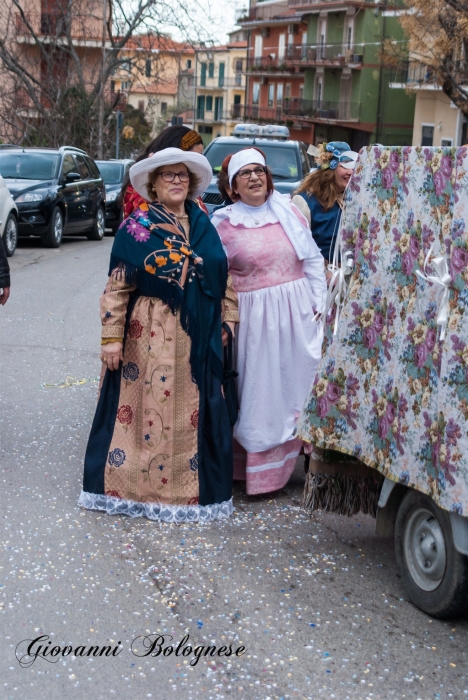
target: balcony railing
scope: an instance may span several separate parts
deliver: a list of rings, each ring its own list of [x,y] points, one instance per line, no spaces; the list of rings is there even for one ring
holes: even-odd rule
[[[226,88],[241,87],[245,87],[245,79],[243,74],[240,73],[235,76],[230,78],[225,78],[219,82],[219,78],[206,79],[205,84],[201,83],[200,78],[198,87],[202,90],[222,90]],[[221,81],[221,85],[219,84]]]
[[[390,82],[394,84],[405,85],[413,88],[422,87],[426,87],[431,89],[440,87],[434,70],[430,67],[418,61],[411,61],[401,62],[397,68],[390,70],[391,75]],[[464,82],[468,81],[468,61],[457,61],[453,67],[453,74],[454,79],[460,82]]]
[[[247,64],[247,72],[286,72],[297,66],[318,65],[361,65],[363,61],[364,44],[357,44],[350,46],[340,43],[338,44],[304,44],[287,47],[283,55],[271,53],[267,56],[257,57],[249,57]]]
[[[274,107],[262,107],[258,105],[232,105],[232,111],[235,107],[237,118],[277,122],[287,121],[294,118],[318,121],[327,121],[358,122],[360,118],[360,103],[342,102],[338,101],[308,100],[297,98],[283,99],[281,104]]]
[[[195,117],[197,121],[201,121],[205,123],[219,123],[229,119],[231,119],[231,110],[213,110],[209,111],[205,110],[197,109],[195,111]]]
[[[47,36],[65,36],[70,22],[70,18],[59,14],[43,13],[25,13],[24,20],[20,13],[16,13],[15,20],[15,28],[18,35],[29,34],[28,24],[36,34]]]

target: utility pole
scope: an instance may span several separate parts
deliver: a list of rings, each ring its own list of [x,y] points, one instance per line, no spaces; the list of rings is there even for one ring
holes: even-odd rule
[[[107,0],[102,0],[102,11],[103,15],[102,20],[102,56],[100,82],[99,101],[98,126],[98,138],[97,151],[98,159],[103,159],[103,143],[104,121],[104,100],[105,92],[104,81],[106,61],[106,20]]]
[[[116,153],[115,157],[118,161],[119,157],[120,137],[120,132],[122,128],[123,124],[123,114],[118,108],[115,113],[116,117]]]

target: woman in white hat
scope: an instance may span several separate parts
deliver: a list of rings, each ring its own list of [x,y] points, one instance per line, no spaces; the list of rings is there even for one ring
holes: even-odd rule
[[[221,322],[228,275],[227,259],[218,235],[207,217],[193,200],[206,188],[212,177],[211,165],[203,155],[169,147],[132,166],[129,176],[135,191],[148,201],[123,222],[117,233],[112,250],[108,283],[101,298],[103,383],[85,457],[84,482],[79,504],[86,508],[173,522],[206,521],[229,516],[232,511],[232,459],[231,426],[222,391],[223,372]],[[231,320],[237,320],[236,299],[230,297]]]
[[[223,167],[228,174],[231,198],[235,203],[215,212],[212,220],[227,251],[230,271],[239,300],[240,323],[237,335],[237,363],[240,410],[238,421],[234,427],[234,478],[246,479],[247,494],[267,493],[283,487],[290,477],[303,444],[295,435],[296,420],[301,411],[320,359],[322,335],[313,316],[323,311],[326,297],[326,287],[323,259],[311,236],[307,222],[287,196],[276,192],[262,152],[254,147],[239,151],[223,162]]]

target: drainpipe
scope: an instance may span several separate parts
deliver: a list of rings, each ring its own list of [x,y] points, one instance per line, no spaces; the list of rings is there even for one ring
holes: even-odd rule
[[[386,0],[385,0],[383,4],[382,28],[381,45],[381,52],[379,74],[378,96],[376,121],[375,142],[379,144],[380,138],[380,124],[382,120],[382,114],[381,116],[382,106],[382,92],[383,70],[383,61],[382,57],[385,37],[386,25],[386,15],[385,17]],[[382,137],[383,135],[383,128],[382,130]]]

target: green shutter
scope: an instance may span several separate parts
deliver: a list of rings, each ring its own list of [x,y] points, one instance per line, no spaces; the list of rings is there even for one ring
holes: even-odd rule
[[[213,97],[211,96],[206,96],[206,110],[207,112],[211,112],[213,109]]]
[[[214,62],[210,62],[208,65],[208,76],[209,78],[213,78],[214,76]]]
[[[206,76],[207,68],[206,63],[201,63],[201,70],[200,85],[203,86],[201,87],[206,86]]]
[[[225,64],[220,62],[219,67],[218,86],[223,88],[224,84],[224,80]]]
[[[197,101],[197,119],[201,119],[202,120],[204,119],[205,107],[205,96],[198,96]]]

